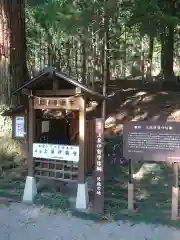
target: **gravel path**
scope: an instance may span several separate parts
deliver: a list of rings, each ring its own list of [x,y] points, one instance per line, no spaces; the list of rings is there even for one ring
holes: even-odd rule
[[[0,240],[69,240],[85,240],[83,239],[92,240],[105,240],[109,239],[114,240],[180,240],[180,231],[173,228],[168,227],[164,226],[159,226],[147,225],[143,223],[134,225],[130,223],[117,222],[102,224],[96,223],[89,221],[79,219],[62,214],[54,215],[50,214],[50,211],[41,207],[33,206],[26,206],[22,204],[16,204],[12,203],[9,207],[0,207]]]

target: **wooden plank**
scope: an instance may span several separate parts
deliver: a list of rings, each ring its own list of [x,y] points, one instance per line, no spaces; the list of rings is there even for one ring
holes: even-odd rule
[[[75,107],[64,106],[60,106],[59,104],[59,106],[51,105],[36,105],[35,104],[34,109],[40,110],[41,109],[50,109],[55,110],[53,109],[59,110],[57,109],[66,110],[71,110],[78,111],[79,109]]]
[[[78,171],[70,171],[66,170],[68,171],[64,170],[60,170],[47,168],[39,167],[35,167],[35,170],[41,171],[54,172],[63,173],[71,175],[77,175],[78,173]]]
[[[79,99],[74,97],[64,98],[60,98],[48,97],[50,98],[35,97],[34,102],[34,109],[60,109],[75,110],[79,110]]]
[[[73,168],[78,168],[78,163],[71,162],[73,163],[61,161],[57,160],[58,161],[54,160],[50,159],[52,160],[38,159],[34,158],[36,159],[34,159],[35,163],[52,164],[54,165],[58,164],[61,165],[59,164],[69,166],[73,166]]]
[[[79,162],[79,170],[78,179],[78,183],[83,184],[85,183],[85,148],[86,130],[86,107],[85,109],[86,103],[86,98],[81,98],[79,99],[80,103],[79,120],[79,151],[80,155]]]
[[[34,95],[39,96],[72,96],[76,94],[76,93],[75,89],[64,89],[60,90],[53,90],[55,91],[49,90],[38,90],[34,91]]]
[[[62,181],[65,182],[66,182],[69,183],[67,182],[76,183],[77,181],[77,179],[72,180],[74,179],[69,179],[59,178],[53,177],[43,176],[36,174],[35,177],[41,179],[48,179],[52,180],[50,179]]]

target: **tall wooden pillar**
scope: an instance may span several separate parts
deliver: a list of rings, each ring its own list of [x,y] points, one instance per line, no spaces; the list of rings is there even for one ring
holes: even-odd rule
[[[34,173],[33,155],[33,146],[35,130],[35,114],[33,104],[33,98],[31,97],[29,97],[29,103],[28,120],[28,137],[27,135],[28,141],[28,176],[29,176],[33,177]]]
[[[80,109],[79,112],[79,162],[78,181],[77,195],[76,202],[76,207],[77,209],[86,210],[88,206],[89,202],[88,190],[88,186],[86,182],[85,181],[85,164],[86,160],[85,157],[86,131],[86,100],[85,96],[84,99],[80,97],[79,100]]]
[[[26,202],[33,203],[34,197],[36,196],[37,192],[36,182],[34,177],[34,173],[33,154],[33,145],[35,130],[35,117],[33,105],[33,98],[31,97],[29,97],[29,101],[28,118],[28,132],[27,136],[28,144],[28,156],[27,160],[28,166],[28,175],[26,179],[25,188],[24,186],[23,202]]]
[[[78,179],[78,183],[85,183],[85,148],[86,130],[86,107],[85,109],[86,103],[86,98],[81,98],[79,99],[80,103],[79,118],[79,154],[80,152],[79,159],[79,168]]]

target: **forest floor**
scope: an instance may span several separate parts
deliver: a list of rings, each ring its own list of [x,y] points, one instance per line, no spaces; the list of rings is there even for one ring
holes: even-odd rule
[[[14,203],[9,206],[0,208],[0,232],[1,240],[21,240],[19,239],[33,240],[97,240],[101,239],[108,240],[108,239],[115,240],[179,240],[180,231],[172,227],[158,225],[146,224],[145,223],[133,224],[127,221],[107,222],[106,223],[100,222],[95,222],[88,220],[84,220],[73,217],[70,215],[62,213],[54,213],[48,209],[43,207],[33,206],[29,206],[21,204]]]
[[[146,85],[140,88],[130,87],[126,86],[122,89],[120,83],[110,85],[108,90],[107,111],[107,117],[106,123],[107,133],[117,133],[122,131],[124,121],[141,120],[151,120],[174,121],[180,121],[180,89],[176,88],[170,91],[165,88],[160,88],[157,86],[152,84],[150,87]],[[180,88],[179,84],[178,87]]]

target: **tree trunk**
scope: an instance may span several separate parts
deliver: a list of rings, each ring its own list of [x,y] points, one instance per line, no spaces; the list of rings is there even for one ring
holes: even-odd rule
[[[72,65],[71,67],[71,60],[70,62],[71,56],[70,51],[71,53],[71,47],[70,40],[68,40],[66,44],[66,53],[67,67],[68,74],[71,75],[72,69],[71,70]]]
[[[9,44],[5,44],[9,46],[10,62],[10,78],[11,88],[12,90],[18,88],[28,77],[28,72],[26,62],[26,51],[25,30],[25,4],[24,0],[4,0],[4,8],[6,17],[8,20],[8,26],[9,38],[5,41],[9,41]],[[12,104],[16,104],[20,99],[15,98],[13,99],[12,100]]]
[[[108,83],[110,80],[110,64],[109,53],[110,47],[109,30],[109,15],[107,10],[106,9],[104,24],[104,49],[105,53],[104,58],[105,56],[104,63],[104,79],[106,82],[108,85]],[[106,77],[106,80],[105,79]]]
[[[7,9],[6,4],[8,3],[4,0],[0,0],[0,46],[0,83],[1,81],[0,88],[0,104],[10,104],[10,83],[9,73],[10,53],[10,47],[9,49],[10,41],[10,37],[9,20],[7,14]]]
[[[166,27],[166,35],[164,49],[164,70],[163,68],[164,80],[167,81],[171,81],[174,76],[173,66],[174,48],[174,28],[169,26],[170,27]]]
[[[174,76],[173,66],[174,54],[174,27],[173,23],[169,23],[164,29],[163,33],[161,37],[161,47],[162,45],[161,54],[161,59],[162,63],[161,64],[161,68],[164,78],[165,81],[169,81],[173,79],[175,79]],[[175,1],[167,1],[166,6],[167,9],[169,14],[173,17],[177,16],[176,15],[176,10]]]
[[[77,40],[74,40],[75,52],[75,72],[78,80],[79,76],[78,65],[78,44]]]
[[[122,74],[123,78],[126,78],[126,70],[127,58],[126,54],[127,55],[126,49],[127,39],[127,32],[126,25],[124,25],[124,41],[123,46],[124,44],[123,49],[124,53],[124,57],[122,61]]]
[[[146,65],[146,77],[148,80],[151,76],[152,70],[152,61],[153,55],[154,43],[154,39],[151,35],[150,37],[149,42],[149,51],[147,60]]]
[[[87,84],[88,85],[87,79],[87,75],[86,62],[86,44],[84,36],[84,34],[81,38],[82,55],[82,82]]]
[[[140,38],[141,50],[141,72],[142,80],[144,80],[145,74],[144,58],[144,46],[143,37]]]
[[[97,48],[96,43],[96,38],[93,30],[92,32],[92,53],[91,68],[91,75],[92,75],[90,79],[91,79],[92,89],[96,88],[95,87],[95,70],[96,54],[96,46]]]
[[[164,63],[165,59],[164,61],[165,57],[164,55],[165,53],[165,34],[161,34],[160,36],[161,46],[161,71],[160,75],[163,75],[164,78]]]
[[[105,8],[104,17],[104,50],[104,69],[103,78],[104,76],[103,83],[103,95],[106,96],[107,92],[107,87],[108,83],[110,80],[110,70],[109,53],[109,48],[110,50],[109,43],[109,16],[108,9]],[[106,117],[106,100],[103,101],[102,113],[102,117],[105,121]]]

